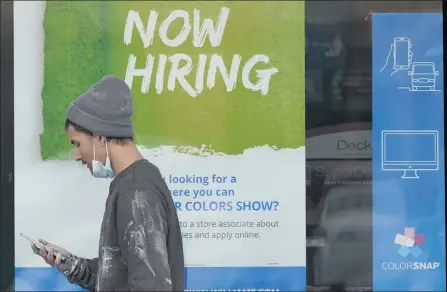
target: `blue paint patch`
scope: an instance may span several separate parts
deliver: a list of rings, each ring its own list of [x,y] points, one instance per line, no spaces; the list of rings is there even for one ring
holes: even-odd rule
[[[306,267],[189,267],[185,269],[185,288],[190,290],[195,289],[202,289],[206,290],[213,289],[223,289],[227,290],[248,289],[278,291],[305,291],[306,287]],[[16,268],[15,291],[84,291],[80,287],[70,284],[63,275],[53,268],[21,268]]]

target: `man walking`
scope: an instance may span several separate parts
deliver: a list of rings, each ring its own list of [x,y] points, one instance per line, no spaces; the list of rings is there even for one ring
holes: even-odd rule
[[[65,275],[70,283],[74,283],[85,289],[93,291],[114,291],[118,290],[133,291],[184,291],[184,263],[182,239],[179,222],[173,200],[166,184],[158,168],[142,157],[133,141],[133,125],[131,119],[133,112],[132,94],[126,83],[115,76],[106,76],[79,97],[67,108],[65,128],[69,138],[75,149],[75,160],[80,161],[89,168],[93,176],[100,178],[113,178],[110,187],[100,234],[99,257],[94,259],[85,259],[71,254],[62,248],[41,240],[47,247],[38,248],[33,245],[33,251],[43,257],[48,264],[56,268]]]

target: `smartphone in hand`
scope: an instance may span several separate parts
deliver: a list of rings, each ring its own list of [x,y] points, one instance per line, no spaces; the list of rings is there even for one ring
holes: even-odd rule
[[[20,236],[26,239],[32,243],[35,247],[39,249],[42,247],[43,247],[49,252],[51,251],[53,254],[55,260],[59,252],[55,250],[54,250],[50,247],[49,246],[42,243],[37,240],[30,237],[22,233],[20,233]],[[66,258],[62,256],[61,261],[66,261]]]

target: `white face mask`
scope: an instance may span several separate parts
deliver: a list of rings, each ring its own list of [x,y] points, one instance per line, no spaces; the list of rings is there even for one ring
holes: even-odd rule
[[[93,143],[93,147],[94,157],[92,163],[92,173],[94,177],[99,178],[114,178],[115,174],[111,166],[111,164],[110,159],[108,154],[107,141],[105,145],[106,147],[106,161],[105,166],[100,162],[96,160],[95,153],[95,147]]]

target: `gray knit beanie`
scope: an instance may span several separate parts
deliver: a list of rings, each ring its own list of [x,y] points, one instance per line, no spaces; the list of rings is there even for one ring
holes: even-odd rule
[[[129,88],[125,82],[117,77],[109,75],[102,78],[98,83],[94,85],[76,99],[68,108],[66,112],[66,118],[72,122],[97,135],[108,137],[132,137],[134,133],[131,118],[133,114],[132,94]]]

